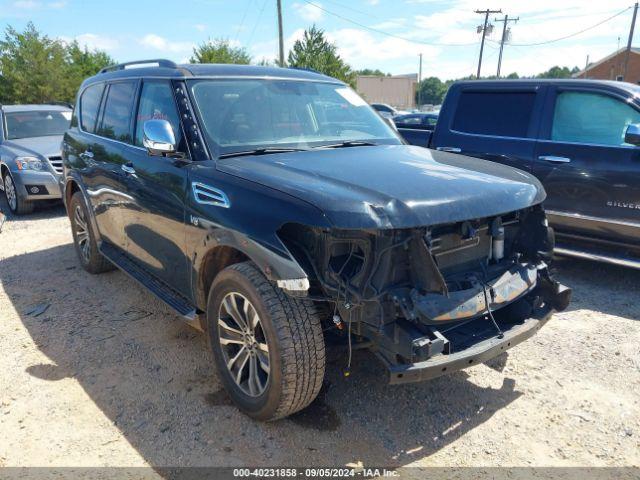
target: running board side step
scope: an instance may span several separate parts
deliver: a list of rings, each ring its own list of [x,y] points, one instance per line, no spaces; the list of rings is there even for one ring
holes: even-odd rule
[[[592,252],[585,250],[572,248],[556,247],[553,252],[557,255],[578,258],[606,263],[625,267],[629,268],[640,269],[640,260],[633,259],[624,257],[620,257],[609,254]]]
[[[166,304],[172,308],[190,323],[194,323],[197,318],[197,312],[194,306],[183,296],[156,278],[131,260],[123,253],[119,251],[114,247],[102,241],[100,248],[100,252],[111,262],[130,277],[138,282]]]

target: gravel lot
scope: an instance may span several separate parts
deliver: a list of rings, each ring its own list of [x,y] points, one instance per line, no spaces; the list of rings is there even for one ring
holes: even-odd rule
[[[73,249],[68,219],[59,205],[25,217],[9,219],[0,235],[0,438],[0,466],[234,466],[238,465],[493,466],[640,466],[640,272],[572,260],[556,262],[557,277],[575,290],[570,310],[554,317],[535,337],[492,362],[422,384],[403,386],[386,386],[378,360],[366,352],[356,352],[351,377],[342,379],[343,358],[331,351],[326,382],[318,400],[300,415],[271,424],[256,423],[235,410],[221,390],[204,336],[184,325],[175,314],[119,271],[93,276],[80,269]]]

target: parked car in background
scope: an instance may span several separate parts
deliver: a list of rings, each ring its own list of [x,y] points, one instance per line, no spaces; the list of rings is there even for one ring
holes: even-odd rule
[[[371,104],[370,104],[372,108],[378,112],[379,114],[385,118],[393,118],[396,114],[397,116],[397,110],[390,106],[386,104],[377,103],[373,103]]]
[[[391,119],[398,115],[410,113],[402,110],[398,110],[391,106],[387,104],[377,103],[373,103],[369,105],[371,105],[379,114],[385,118]]]
[[[317,73],[292,69],[234,65],[180,65],[163,60],[143,62],[144,68],[125,63],[105,69],[82,84],[72,124],[64,139],[65,200],[79,261],[88,272],[99,273],[117,265],[198,328],[207,331],[220,378],[236,405],[255,419],[279,419],[307,406],[321,390],[325,367],[325,332],[332,331],[350,348],[373,348],[392,383],[420,382],[489,360],[533,335],[558,310],[566,308],[571,292],[552,279],[544,263],[553,253],[553,236],[540,205],[546,194],[538,181],[526,173],[469,158],[405,145],[394,130],[343,82]],[[349,369],[352,356],[344,356],[344,365]]]
[[[534,80],[467,81],[455,83],[449,89],[433,134],[424,131],[424,137],[411,142],[422,144],[427,137],[430,148],[479,158],[518,168],[534,175],[541,181],[547,192],[545,207],[549,221],[557,235],[556,253],[640,268],[640,87],[629,83],[591,80]]]
[[[438,113],[413,113],[395,116],[393,120],[399,132],[408,143],[415,145],[426,147],[428,146],[429,137],[424,135],[424,131],[433,131],[438,119]]]
[[[12,214],[26,214],[32,211],[36,202],[46,200],[61,199],[60,181],[62,174],[61,143],[64,132],[69,128],[72,112],[68,106],[54,105],[6,105],[0,107],[0,184]]]

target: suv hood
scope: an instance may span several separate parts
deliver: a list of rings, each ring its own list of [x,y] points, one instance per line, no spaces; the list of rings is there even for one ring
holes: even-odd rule
[[[61,152],[61,144],[63,139],[63,135],[51,135],[53,136],[48,136],[24,138],[4,141],[2,145],[12,150],[16,155],[25,156],[42,156],[46,157],[55,156],[59,156]]]
[[[256,156],[229,158],[217,161],[217,168],[222,171],[284,192],[314,205],[322,211],[336,228],[405,228],[443,224],[497,215],[525,208],[543,201],[546,195],[540,182],[529,174],[513,168],[478,159],[406,145],[391,145],[317,150]]]

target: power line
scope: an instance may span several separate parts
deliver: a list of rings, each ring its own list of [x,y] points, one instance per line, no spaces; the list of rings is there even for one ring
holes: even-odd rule
[[[254,36],[256,30],[259,24],[266,6],[269,0],[263,0],[263,3],[253,28],[250,35],[249,39],[247,43],[250,46],[252,43]]]
[[[397,35],[372,27],[363,24],[331,11],[315,3],[308,0],[302,0],[306,3],[330,15],[352,24],[373,32],[390,37],[406,41],[410,43],[432,46],[443,46],[454,47],[473,46],[477,43],[452,44],[435,42],[428,42],[420,41]]]
[[[598,27],[604,24],[625,13],[632,8],[631,6],[591,26],[571,34],[561,37],[550,40],[540,42],[525,44],[514,44],[510,43],[509,46],[522,47],[527,47],[543,45],[549,44],[568,39],[576,36]],[[488,40],[493,42],[493,40]]]
[[[340,7],[344,9],[349,10],[355,13],[372,18],[379,19],[380,19],[380,17],[371,13],[362,11],[351,7],[346,5],[343,5],[338,2],[330,0],[323,0],[326,2]]]
[[[253,2],[253,0],[248,0],[243,14],[241,22],[237,28],[234,40],[237,41],[240,33],[240,30],[243,28],[246,17],[250,6]]]

